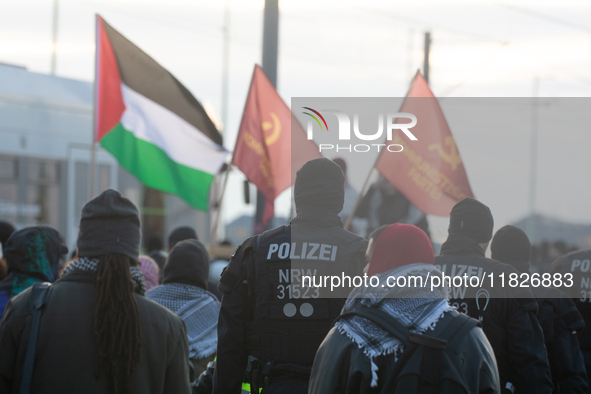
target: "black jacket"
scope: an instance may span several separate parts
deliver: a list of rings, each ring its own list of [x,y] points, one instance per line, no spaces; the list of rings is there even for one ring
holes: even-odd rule
[[[291,304],[296,306],[306,301],[303,294],[288,293],[283,284],[266,287],[260,284],[277,280],[276,267],[284,262],[256,261],[252,237],[237,249],[224,272],[218,288],[223,292],[218,327],[218,345],[216,367],[214,377],[214,393],[219,394],[239,393],[249,355],[255,355],[260,358],[274,349],[268,349],[269,343],[281,343],[280,348],[274,353],[284,355],[292,352],[294,361],[284,358],[273,362],[298,364],[294,367],[310,367],[316,350],[331,326],[332,321],[328,321],[326,316],[319,320],[313,316],[307,322],[296,314],[292,327],[286,327],[283,305]],[[365,253],[367,241],[344,230],[336,213],[320,209],[313,215],[298,215],[286,230],[294,237],[305,236],[310,232],[318,235],[312,242],[339,244],[335,251],[336,259],[331,265],[338,266],[341,255],[357,263],[357,274],[361,274],[365,263]],[[325,300],[320,302],[330,303],[337,317],[344,303],[344,299]],[[304,363],[298,347],[302,349],[301,353],[308,354],[311,347],[315,347],[308,362]],[[263,238],[281,233],[282,229],[278,228],[262,234]],[[276,269],[272,274],[263,270],[255,271],[259,265]],[[257,310],[261,311],[258,316],[266,318],[264,322],[257,319]],[[300,231],[291,230],[294,226],[307,229]],[[304,382],[308,379],[309,369],[305,373]],[[287,244],[294,245],[298,242],[291,243],[287,238]],[[313,313],[322,314],[322,310],[317,310]],[[265,257],[272,252],[264,252]],[[339,303],[335,309],[335,302]]]
[[[379,383],[385,381],[387,376],[392,373],[396,365],[391,355],[378,357],[375,361],[378,366],[378,388],[374,390],[370,386],[372,375],[370,360],[357,345],[349,338],[334,327],[329,333],[317,352],[310,380],[309,389],[309,394],[358,394],[378,392],[381,388]],[[488,341],[480,328],[475,327],[457,349],[458,356],[465,361],[461,373],[470,387],[472,394],[494,394],[500,392],[500,384],[493,352]],[[455,394],[442,392],[439,394]]]
[[[31,393],[67,393],[106,394],[106,381],[102,379],[96,380],[95,375],[98,360],[94,329],[95,293],[93,271],[77,271],[67,275],[56,282],[41,321]],[[190,393],[187,335],[182,319],[166,309],[140,295],[135,293],[141,324],[141,339],[140,362],[135,366],[132,378],[132,392],[139,394]],[[31,291],[29,289],[10,301],[0,327],[0,394],[18,394],[32,319],[28,303]]]
[[[541,287],[534,291],[539,305],[538,320],[543,330],[552,376],[555,394],[561,393],[578,394],[587,393],[589,389],[583,355],[580,349],[576,332],[582,331],[585,324],[573,301],[564,293],[557,289]]]
[[[575,304],[585,323],[585,328],[577,332],[578,341],[585,361],[589,386],[591,387],[591,268],[591,249],[572,252],[560,257],[554,261],[548,271],[552,275],[561,274],[562,284],[567,285],[559,288],[568,295]]]
[[[452,305],[458,306],[458,310],[482,321],[483,330],[492,346],[496,357],[503,389],[509,382],[517,388],[516,393],[529,393],[533,394],[552,393],[553,388],[547,354],[542,331],[536,317],[537,305],[534,294],[527,288],[512,288],[508,286],[508,278],[511,273],[518,273],[513,267],[485,257],[482,249],[477,243],[467,236],[452,233],[442,246],[441,253],[435,260],[435,266],[447,275],[454,276],[462,276],[493,275],[495,279],[494,287],[487,286],[483,289],[467,288],[462,289],[452,288]],[[505,286],[501,287],[499,275],[505,274]],[[487,294],[486,300],[480,295]],[[468,290],[464,294],[460,290]]]

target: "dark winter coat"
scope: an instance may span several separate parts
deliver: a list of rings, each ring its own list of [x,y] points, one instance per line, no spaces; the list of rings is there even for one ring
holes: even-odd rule
[[[76,271],[65,276],[54,284],[51,298],[43,316],[40,329],[31,393],[66,393],[107,394],[107,385],[104,377],[95,380],[98,359],[94,329],[95,294],[94,271]],[[137,394],[190,393],[187,335],[182,319],[166,309],[140,295],[135,293],[140,319],[141,339],[140,362],[134,368],[132,379],[132,392]],[[32,319],[28,303],[31,289],[10,300],[4,318],[0,324],[0,394],[19,393],[22,372]]]
[[[483,289],[468,288],[465,294],[459,293],[457,288],[452,288],[452,304],[458,306],[458,311],[482,321],[483,329],[495,353],[503,389],[509,381],[516,389],[516,393],[547,394],[552,393],[553,388],[547,354],[542,331],[536,316],[538,307],[533,293],[526,288],[507,286],[510,273],[518,273],[513,267],[485,257],[482,249],[474,240],[464,235],[451,233],[442,247],[441,255],[435,258],[435,266],[448,276],[461,276],[466,274],[470,277],[478,274],[481,270],[483,275],[493,275],[496,281],[493,288],[487,286]],[[475,297],[475,290],[486,291],[486,299],[481,296]],[[503,272],[505,276],[505,286],[501,287],[499,276]]]
[[[357,345],[349,338],[333,327],[321,345],[316,355],[309,385],[309,394],[367,394],[380,391],[380,385],[375,390],[370,387],[372,376],[370,360]],[[456,350],[459,357],[464,360],[463,369],[460,373],[465,377],[465,381],[470,385],[470,392],[476,394],[488,394],[499,393],[500,385],[493,352],[488,341],[480,328],[475,327]],[[378,357],[375,361],[378,366],[378,383],[386,381],[386,377],[392,373],[396,366],[392,355]],[[454,394],[442,392],[439,394]]]
[[[554,393],[582,394],[587,393],[589,389],[583,355],[580,349],[577,333],[585,328],[585,323],[574,302],[558,289],[540,287],[535,292],[539,306],[538,319],[543,331],[548,354],[554,387]]]
[[[585,322],[585,327],[577,332],[578,341],[583,355],[587,373],[588,383],[591,388],[591,290],[590,292],[591,276],[590,264],[591,258],[591,249],[572,252],[560,257],[552,263],[548,271],[551,275],[561,274],[564,285],[570,281],[566,278],[570,277],[572,281],[568,287],[561,287],[560,289],[569,296],[576,306]]]

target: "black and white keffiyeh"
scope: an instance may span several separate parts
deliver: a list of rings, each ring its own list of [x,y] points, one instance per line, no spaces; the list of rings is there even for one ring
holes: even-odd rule
[[[63,272],[62,277],[76,271],[97,271],[97,267],[100,259],[91,259],[82,257],[70,264]],[[146,291],[143,273],[138,268],[134,266],[130,266],[130,271],[132,280],[134,284],[134,291],[141,295],[145,295]]]
[[[217,322],[220,308],[220,304],[216,297],[211,293],[199,287],[186,284],[176,283],[167,283],[156,287],[147,292],[146,297],[151,300],[167,308],[182,318],[186,324],[189,346],[189,357],[193,359],[199,359],[207,357],[215,353],[217,346]]]
[[[420,276],[426,279],[428,275],[442,275],[433,265],[419,263],[398,267],[380,274],[376,275],[380,280],[380,285],[376,287],[362,287],[354,289],[344,305],[342,313],[350,312],[358,307],[376,308],[394,317],[412,332],[421,333],[434,329],[435,325],[445,312],[455,309],[448,302],[448,289],[442,288],[435,288],[432,292],[429,285],[422,287],[418,286],[392,287],[385,285],[388,277],[411,276]],[[372,378],[371,387],[377,387],[378,378],[377,374],[378,368],[374,361],[374,357],[393,354],[395,359],[401,354],[404,347],[400,341],[372,322],[360,316],[354,316],[339,320],[335,323],[335,327],[359,346],[370,359],[372,370]]]

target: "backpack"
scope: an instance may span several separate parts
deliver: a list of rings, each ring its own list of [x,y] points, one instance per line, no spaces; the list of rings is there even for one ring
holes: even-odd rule
[[[404,350],[394,365],[393,371],[386,376],[381,376],[375,393],[404,394],[412,393],[421,394],[450,393],[470,394],[470,389],[464,378],[459,358],[455,355],[455,351],[473,328],[481,326],[480,322],[461,313],[455,314],[447,313],[437,324],[434,330],[421,334],[413,333],[393,317],[378,309],[362,307],[341,315],[338,319],[356,315],[368,319],[394,336],[404,344]]]

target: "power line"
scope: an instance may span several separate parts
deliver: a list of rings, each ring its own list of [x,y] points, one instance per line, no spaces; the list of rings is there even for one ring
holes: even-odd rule
[[[535,11],[530,9],[517,6],[500,2],[493,0],[488,0],[492,3],[512,10],[533,17],[552,23],[579,30],[582,30],[588,33],[591,33],[591,27],[579,24],[575,22],[569,21],[546,14]]]
[[[501,40],[495,37],[480,33],[455,27],[440,24],[422,20],[397,13],[384,12],[383,10],[377,10],[365,7],[360,7],[346,3],[350,7],[357,10],[360,10],[392,19],[416,25],[417,24],[424,26],[428,28],[435,27],[439,29],[464,36],[479,37],[480,40],[493,41],[501,43],[507,40]]]

